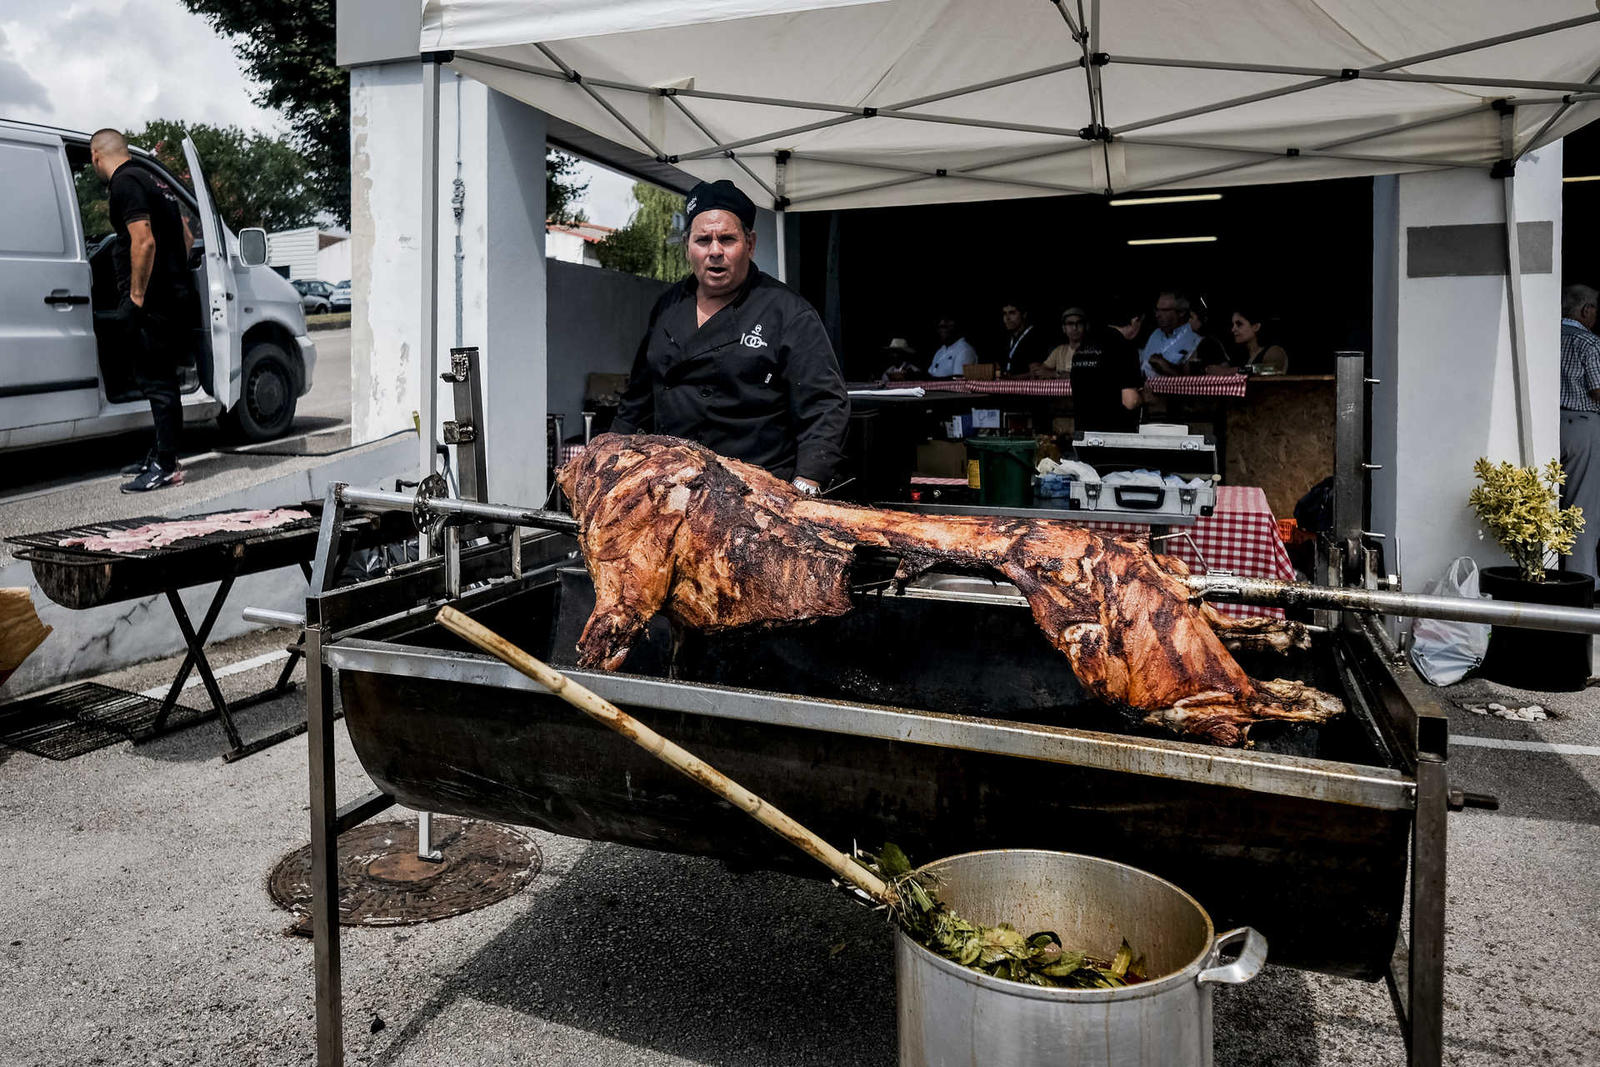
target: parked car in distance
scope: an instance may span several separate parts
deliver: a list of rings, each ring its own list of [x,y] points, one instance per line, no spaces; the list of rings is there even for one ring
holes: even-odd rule
[[[327,314],[332,308],[333,287],[325,281],[314,279],[291,279],[290,283],[301,296],[303,309],[308,314]]]
[[[331,309],[336,312],[348,312],[351,308],[351,281],[347,279],[340,282],[334,287],[330,297]]]

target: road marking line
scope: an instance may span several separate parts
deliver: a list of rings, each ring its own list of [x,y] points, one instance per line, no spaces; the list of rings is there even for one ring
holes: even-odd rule
[[[1450,737],[1450,745],[1458,745],[1519,751],[1539,752],[1564,755],[1600,757],[1600,746],[1521,741],[1473,736],[1457,736]]]
[[[289,657],[288,650],[278,650],[265,653],[213,670],[213,677],[219,679],[242,673]],[[164,698],[169,690],[171,682],[142,691],[139,695],[157,699]],[[186,691],[203,683],[197,672],[193,672],[184,684],[181,690]]]

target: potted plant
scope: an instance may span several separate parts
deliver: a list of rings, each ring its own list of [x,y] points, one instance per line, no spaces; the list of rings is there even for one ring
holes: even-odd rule
[[[1515,564],[1485,568],[1480,575],[1480,591],[1494,599],[1590,608],[1594,602],[1594,575],[1550,568],[1550,563],[1561,564],[1586,522],[1580,508],[1560,506],[1560,488],[1566,478],[1560,462],[1552,460],[1542,470],[1479,458],[1473,467],[1480,484],[1470,493],[1469,502],[1475,514]],[[1499,626],[1491,627],[1490,641],[1481,670],[1486,678],[1522,688],[1545,690],[1576,690],[1584,688],[1591,672],[1591,638],[1586,634],[1570,634]]]

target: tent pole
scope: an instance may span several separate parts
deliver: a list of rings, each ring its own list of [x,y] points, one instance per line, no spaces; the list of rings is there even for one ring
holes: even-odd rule
[[[437,56],[424,57],[422,69],[422,155],[425,162],[421,194],[421,203],[424,216],[420,234],[421,277],[420,330],[422,373],[420,379],[419,480],[437,471],[437,430],[436,401],[438,378],[437,310],[439,213],[439,166],[440,158],[439,113],[440,64]],[[423,545],[423,555],[428,554],[428,546]]]
[[[1583,83],[1458,75],[1401,73],[1390,69],[1354,68],[1348,76],[1342,69],[1121,55],[1110,55],[1109,62],[1114,64],[1214,70],[1233,72],[1295,75],[1338,81],[1357,79],[1451,86],[1455,85],[1538,89],[1568,92],[1582,92],[1593,87]],[[1588,22],[1600,16],[1590,16]]]
[[[1405,57],[1363,69],[1360,74],[1384,72],[1563,30],[1595,21],[1600,15],[1585,15],[1574,18],[1429,52]],[[1323,77],[1160,116],[1116,128],[1112,132],[1119,135],[1128,132],[1296,93],[1340,82],[1344,79],[1342,70],[1331,77]]]
[[[1467,117],[1493,107],[1491,103],[1483,103],[1464,109],[1397,126],[1322,143],[1312,147],[1312,151],[1322,151],[1413,129]],[[1120,192],[1129,193],[1236,171],[1262,165],[1272,161],[1272,157],[1217,165],[1173,176],[1169,176],[1125,187]],[[1133,144],[1141,143],[1139,139],[1124,139]]]
[[[1508,327],[1512,358],[1513,381],[1517,421],[1519,460],[1521,466],[1527,467],[1535,464],[1532,406],[1524,324],[1525,319],[1522,288],[1520,247],[1515,204],[1515,162],[1511,159],[1514,135],[1515,111],[1509,108],[1502,111],[1502,126],[1506,155],[1503,173],[1499,174],[1502,185],[1507,254]]]
[[[1571,99],[1563,99],[1560,106],[1528,140],[1520,151],[1515,154],[1514,159],[1519,160],[1529,151],[1538,145],[1546,132],[1567,113],[1575,101]],[[1588,84],[1594,84],[1600,77],[1600,67],[1596,67],[1587,80]]]
[[[776,221],[776,243],[778,270],[778,280],[787,284],[788,278],[786,247],[786,213],[784,209],[780,208],[775,211]]]
[[[1490,169],[1494,164],[1477,161],[1439,159],[1435,160],[1394,156],[1324,151],[1314,148],[1288,148],[1282,149],[1258,148],[1156,137],[1130,137],[1121,139],[1127,144],[1175,148],[1199,151],[1220,152],[1265,157],[1291,158],[1295,157],[1322,158],[1412,166],[1450,167],[1466,169]]]

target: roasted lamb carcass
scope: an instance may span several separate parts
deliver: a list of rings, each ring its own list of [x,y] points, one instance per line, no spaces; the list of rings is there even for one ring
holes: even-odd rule
[[[1292,625],[1239,624],[1191,600],[1178,562],[1152,553],[1144,541],[1104,536],[1055,520],[926,515],[876,509],[807,497],[766,471],[670,437],[602,435],[557,475],[581,525],[580,544],[596,590],[596,606],[579,640],[580,665],[619,669],[648,621],[661,610],[680,625],[703,631],[803,622],[851,611],[850,574],[858,548],[879,549],[899,556],[901,581],[939,564],[1002,574],[1027,598],[1037,623],[1093,697],[1112,705],[1133,709],[1181,734],[1231,746],[1246,742],[1249,725],[1268,718],[1321,723],[1344,709],[1338,700],[1295,681],[1256,681],[1247,677],[1221,640],[1232,630],[1243,644],[1273,648],[1301,639]]]

